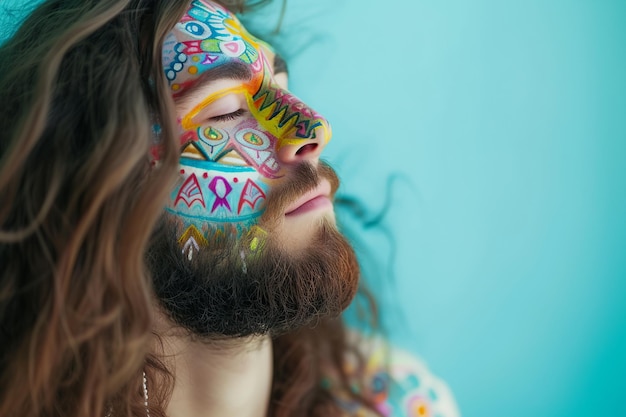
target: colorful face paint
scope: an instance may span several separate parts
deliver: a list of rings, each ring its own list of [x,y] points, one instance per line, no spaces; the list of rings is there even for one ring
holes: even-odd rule
[[[326,120],[274,81],[271,63],[275,55],[269,46],[250,35],[232,13],[210,1],[194,0],[185,15],[165,39],[163,50],[163,66],[177,107],[181,132],[180,182],[172,192],[167,210],[182,221],[184,232],[179,239],[184,251],[189,254],[219,237],[220,233],[240,235],[251,231],[256,235],[251,240],[256,248],[264,232],[255,226],[265,209],[265,201],[274,183],[284,176],[291,162],[279,151],[284,147],[305,145],[313,142],[324,144],[330,139],[330,129]]]

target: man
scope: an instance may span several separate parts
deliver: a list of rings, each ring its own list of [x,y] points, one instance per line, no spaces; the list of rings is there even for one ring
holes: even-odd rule
[[[270,405],[273,375],[272,338],[303,329],[326,317],[336,317],[346,307],[357,289],[358,267],[353,251],[336,229],[331,199],[339,183],[333,171],[318,159],[331,134],[328,122],[282,87],[274,76],[275,54],[270,47],[247,33],[234,15],[213,2],[195,1],[165,40],[163,48],[164,69],[175,103],[181,131],[180,180],[172,191],[166,212],[150,249],[151,269],[162,310],[159,331],[168,369],[175,369],[176,382],[167,408],[169,416],[202,415],[263,416],[267,410],[285,408],[276,400]]]
[[[0,190],[7,200],[0,214],[0,259],[5,267],[1,274],[0,415],[222,416],[457,415],[446,388],[411,357],[390,351],[382,341],[365,341],[346,331],[338,316],[356,293],[359,272],[354,252],[336,228],[332,200],[339,183],[333,171],[318,159],[331,134],[328,121],[288,92],[280,60],[270,46],[249,35],[232,13],[213,1],[85,1],[74,4],[51,0],[38,9],[2,53],[1,89],[6,105],[0,114],[2,128]],[[145,256],[155,293],[146,290],[141,272],[146,234],[152,234]],[[149,169],[143,164],[149,115],[155,122]],[[168,180],[174,159],[178,160],[178,180],[172,189]],[[146,356],[145,337],[148,323],[154,336]],[[177,137],[178,153],[173,155],[172,137]],[[154,309],[144,304],[148,296],[153,296]],[[162,214],[155,228],[154,220],[157,207]]]
[[[359,271],[353,250],[336,228],[332,200],[339,183],[333,170],[318,159],[331,136],[329,122],[286,90],[286,75],[276,71],[275,62],[281,62],[270,46],[251,36],[233,14],[211,1],[195,0],[164,42],[163,63],[180,123],[180,179],[171,194],[167,208],[150,251],[150,265],[160,306],[159,323],[160,347],[167,369],[174,369],[175,381],[166,414],[171,417],[224,415],[257,416],[274,415],[332,415],[382,412],[401,415],[403,404],[385,404],[390,389],[383,365],[378,371],[376,389],[361,370],[364,364],[356,361],[352,376],[346,363],[333,363],[331,357],[345,355],[346,346],[335,346],[329,341],[342,334],[339,322],[333,320],[346,307],[356,292]],[[303,352],[311,375],[301,381],[281,369],[283,357],[294,347],[280,343],[294,333],[299,334],[314,352]],[[413,398],[412,409],[435,414],[431,401]],[[361,386],[362,392],[354,393],[341,377]],[[329,381],[333,375],[336,380],[331,388]]]
[[[163,49],[164,71],[169,81],[181,130],[180,180],[171,194],[166,215],[159,230],[153,269],[157,292],[168,311],[196,333],[208,336],[246,336],[289,331],[300,328],[317,316],[337,315],[346,307],[356,290],[358,266],[350,246],[336,229],[331,200],[339,183],[332,169],[319,162],[320,154],[330,138],[330,128],[327,121],[281,86],[274,77],[275,55],[270,47],[248,34],[233,14],[215,4],[193,1],[190,9],[165,40]],[[181,288],[189,289],[190,301],[185,300]],[[164,259],[171,259],[171,267]]]

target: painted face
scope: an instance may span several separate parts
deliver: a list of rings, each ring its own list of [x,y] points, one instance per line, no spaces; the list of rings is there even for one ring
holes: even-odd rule
[[[273,75],[274,52],[269,46],[249,34],[234,15],[217,4],[204,0],[194,0],[184,16],[166,38],[163,48],[163,66],[176,105],[180,129],[180,181],[172,191],[167,209],[182,222],[184,232],[178,240],[189,254],[221,233],[242,235],[255,227],[264,211],[267,197],[277,182],[305,157],[316,158],[330,137],[330,128],[326,120],[278,84]]]

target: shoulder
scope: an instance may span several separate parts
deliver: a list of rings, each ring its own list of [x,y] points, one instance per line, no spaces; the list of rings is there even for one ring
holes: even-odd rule
[[[364,359],[363,387],[367,391],[368,396],[374,400],[377,409],[384,415],[390,417],[458,417],[459,413],[453,395],[445,382],[433,374],[419,357],[404,350],[393,347],[385,340],[379,337],[373,338],[364,337],[359,334],[352,334],[351,338],[357,346]],[[338,397],[341,406],[352,415],[368,415],[355,409],[356,405],[345,398]],[[350,374],[356,371],[356,358],[347,358],[346,368]]]

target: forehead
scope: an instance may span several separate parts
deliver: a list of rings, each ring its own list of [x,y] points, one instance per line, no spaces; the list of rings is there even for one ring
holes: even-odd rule
[[[189,88],[193,82],[205,72],[227,64],[235,63],[248,67],[253,76],[262,73],[266,66],[267,56],[274,54],[270,47],[248,33],[234,14],[217,4],[202,0],[194,0],[184,15],[171,32],[167,35],[163,48],[163,67],[174,97]]]

